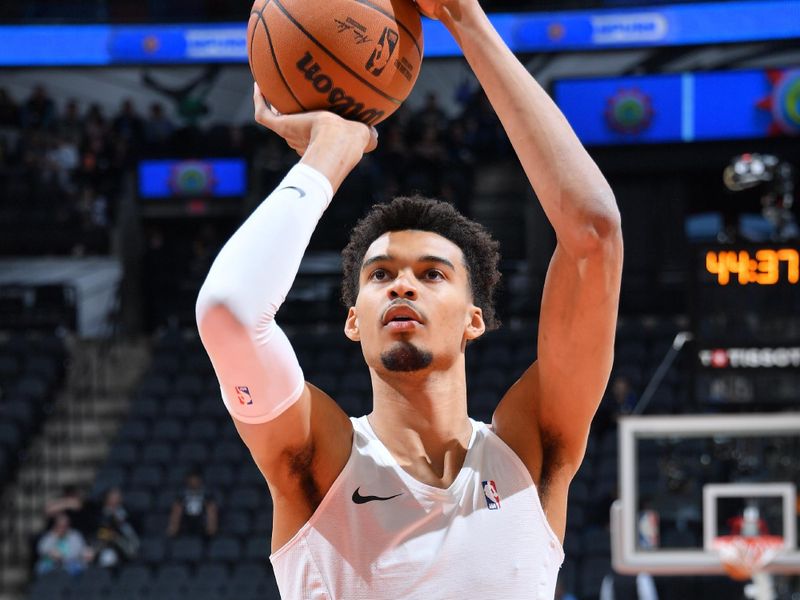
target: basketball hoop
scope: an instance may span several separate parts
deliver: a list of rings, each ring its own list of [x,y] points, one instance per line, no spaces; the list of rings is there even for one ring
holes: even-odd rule
[[[770,535],[758,536],[725,535],[715,538],[712,546],[719,554],[724,567],[729,576],[738,581],[749,581],[776,557],[784,547],[784,541],[783,537]]]

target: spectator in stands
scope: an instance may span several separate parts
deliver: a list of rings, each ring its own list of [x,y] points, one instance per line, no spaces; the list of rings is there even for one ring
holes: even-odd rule
[[[114,119],[112,127],[114,133],[120,138],[127,140],[130,144],[137,145],[140,141],[143,135],[144,125],[143,119],[139,116],[132,99],[128,98],[123,101],[119,112]]]
[[[564,584],[559,580],[556,585],[554,600],[577,600],[576,596],[570,592],[565,589]]]
[[[96,527],[96,516],[98,508],[91,500],[86,500],[76,485],[68,485],[63,488],[61,496],[50,500],[45,507],[45,514],[48,521],[46,529],[50,529],[57,515],[66,514],[69,518],[72,527],[78,531],[85,537],[93,533]]]
[[[98,527],[95,536],[95,548],[97,564],[102,567],[111,567],[116,566],[125,561],[133,559],[137,554],[139,546],[139,539],[134,527],[130,520],[130,515],[123,505],[123,499],[121,491],[116,487],[108,490],[105,495],[103,504],[98,515]]]
[[[92,551],[86,544],[83,536],[76,530],[71,528],[69,517],[64,513],[59,513],[54,520],[53,526],[40,540],[37,547],[38,559],[35,568],[37,574],[41,575],[57,569],[62,569],[73,575],[82,572],[92,558]]]
[[[630,380],[624,375],[618,375],[613,378],[611,385],[612,396],[616,407],[617,415],[624,415],[631,414],[635,407],[638,401],[638,397],[633,390]]]
[[[424,106],[413,114],[409,123],[409,132],[413,137],[417,137],[421,133],[428,129],[432,128],[438,131],[443,131],[446,127],[448,123],[447,115],[440,105],[436,92],[427,92]]]
[[[84,133],[85,124],[79,109],[78,101],[74,98],[67,101],[62,114],[59,119],[57,129],[60,134],[70,139],[80,140]]]
[[[17,127],[19,124],[19,108],[5,88],[0,88],[0,127]]]
[[[615,573],[609,573],[604,577],[601,585],[600,600],[658,600],[658,593],[652,576],[646,573],[640,573],[635,576],[626,576]]]
[[[218,522],[218,507],[213,495],[206,489],[201,475],[198,470],[194,470],[187,475],[185,488],[173,504],[168,523],[167,536],[172,537],[179,535],[203,535],[210,538],[217,534]]]
[[[59,190],[70,194],[74,192],[74,173],[79,164],[79,149],[73,140],[65,136],[58,135],[50,138],[49,148],[45,155],[43,177],[49,182],[55,185]]]
[[[145,142],[150,145],[166,144],[174,129],[174,125],[166,115],[162,103],[153,103],[150,107],[149,115],[144,126],[144,132]]]
[[[55,106],[53,101],[48,95],[43,85],[36,85],[33,90],[31,95],[25,103],[22,110],[21,117],[21,123],[24,129],[46,129],[52,124],[55,117]]]

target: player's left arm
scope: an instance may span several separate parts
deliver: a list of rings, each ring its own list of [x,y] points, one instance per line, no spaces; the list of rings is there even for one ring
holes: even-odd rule
[[[619,211],[610,187],[557,106],[503,42],[476,0],[416,0],[423,11],[439,18],[454,36],[497,113],[559,241],[547,274],[541,310],[538,343],[538,360],[502,400],[493,418],[497,432],[523,459],[538,484],[543,470],[558,467],[564,490],[583,458],[590,424],[601,398],[611,369],[623,254]]]

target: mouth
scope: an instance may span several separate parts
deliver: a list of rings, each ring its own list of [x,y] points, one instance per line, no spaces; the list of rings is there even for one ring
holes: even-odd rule
[[[403,304],[392,307],[387,310],[382,320],[383,326],[396,331],[406,331],[411,330],[423,324],[420,315],[414,309],[407,305]]]

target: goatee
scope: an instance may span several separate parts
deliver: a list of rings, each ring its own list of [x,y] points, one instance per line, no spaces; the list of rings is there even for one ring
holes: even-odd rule
[[[383,365],[387,370],[397,372],[412,372],[422,370],[428,367],[432,363],[433,357],[431,352],[423,350],[408,342],[403,342],[396,343],[393,347],[381,354],[381,360]]]

